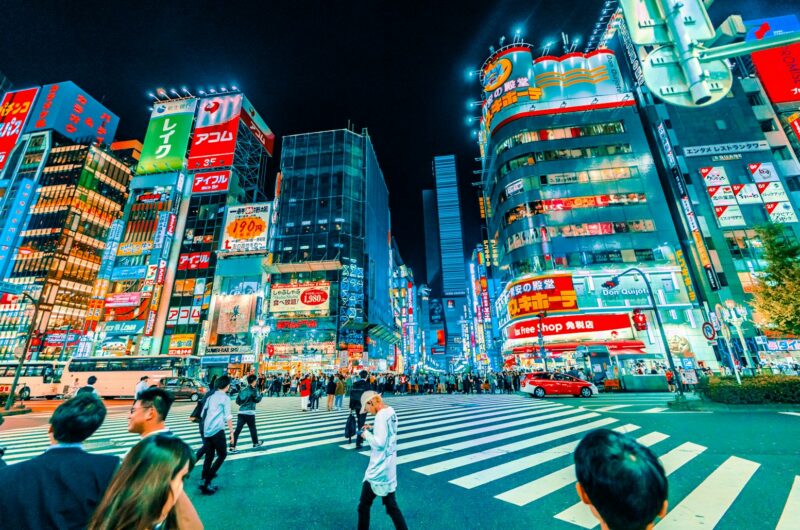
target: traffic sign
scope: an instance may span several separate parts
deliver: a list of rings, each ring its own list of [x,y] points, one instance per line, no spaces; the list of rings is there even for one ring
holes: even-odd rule
[[[716,336],[716,333],[713,325],[709,322],[704,322],[701,329],[704,336],[707,340],[714,340]]]
[[[0,284],[0,293],[6,293],[16,295],[22,295],[26,286],[24,285],[18,284],[2,281]]]
[[[674,42],[668,29],[667,18],[670,10],[677,11],[674,15],[685,29],[689,40],[703,41],[712,39],[716,34],[702,0],[681,0],[679,4],[678,0],[620,0],[619,4],[623,11],[632,41],[638,45],[648,45],[652,46]]]

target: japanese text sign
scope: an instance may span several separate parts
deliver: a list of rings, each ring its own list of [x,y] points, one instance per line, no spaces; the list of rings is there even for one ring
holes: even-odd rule
[[[193,99],[156,102],[149,122],[139,163],[137,167],[137,174],[145,174],[179,170],[183,165],[188,141],[197,100]]]

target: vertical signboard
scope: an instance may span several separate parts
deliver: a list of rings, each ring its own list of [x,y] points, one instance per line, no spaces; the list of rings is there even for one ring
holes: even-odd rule
[[[752,60],[758,74],[771,101],[776,104],[795,102],[800,101],[800,74],[798,74],[798,64],[800,64],[800,44],[796,43],[785,46],[759,51],[752,53]],[[800,31],[800,23],[795,15],[785,16],[754,20],[744,22],[748,30],[745,40],[750,41],[758,40],[785,35]]]
[[[194,131],[192,138],[192,145],[188,160],[188,167],[192,170],[227,166],[232,165],[243,98],[242,94],[234,94],[201,99]]]
[[[244,97],[242,102],[241,117],[242,121],[248,128],[270,156],[273,156],[275,140],[275,135],[266,124],[246,97]]]
[[[147,130],[139,163],[137,167],[137,174],[145,174],[180,170],[183,164],[195,109],[197,104],[197,99],[185,99],[172,101],[159,102],[155,104]]]
[[[0,105],[0,171],[2,171],[7,162],[9,155],[22,133],[26,121],[30,113],[31,108],[38,92],[38,87],[6,93]]]
[[[99,144],[109,144],[113,141],[119,122],[119,117],[70,80],[42,87],[42,92],[33,110],[32,116],[25,130],[27,132],[52,129],[75,141],[82,141],[90,139]]]
[[[2,231],[0,231],[0,278],[4,277],[4,270],[7,264],[13,257],[13,251],[17,246],[17,239],[21,233],[28,209],[33,200],[35,190],[36,186],[33,180],[27,179],[21,179],[8,215],[2,225]]]

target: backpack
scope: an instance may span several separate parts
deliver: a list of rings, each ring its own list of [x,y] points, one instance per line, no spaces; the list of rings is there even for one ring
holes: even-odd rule
[[[76,395],[85,394],[90,394],[94,393],[94,388],[91,386],[87,385],[80,388],[76,393]]]
[[[344,436],[348,439],[348,443],[352,443],[351,442],[352,437],[356,435],[357,431],[357,420],[354,412],[352,410],[348,417],[345,427]]]

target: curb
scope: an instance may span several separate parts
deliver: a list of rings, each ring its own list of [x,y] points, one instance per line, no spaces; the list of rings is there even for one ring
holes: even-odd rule
[[[735,405],[699,400],[691,400],[682,402],[671,401],[666,404],[671,410],[682,411],[732,412],[748,413],[752,412],[800,412],[800,407],[791,405],[781,404],[769,405],[771,404],[747,404]]]
[[[22,408],[13,408],[8,411],[4,410],[0,410],[0,416],[11,416],[27,414],[32,412],[32,408],[24,407]]]

